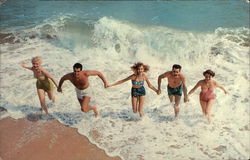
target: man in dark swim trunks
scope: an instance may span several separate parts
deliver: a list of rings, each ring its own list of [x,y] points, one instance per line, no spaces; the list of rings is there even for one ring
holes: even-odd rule
[[[167,89],[169,98],[171,103],[173,102],[175,103],[174,105],[175,117],[177,117],[179,112],[179,108],[181,96],[182,96],[182,91],[184,94],[184,102],[186,102],[188,101],[187,92],[187,88],[185,82],[185,76],[181,73],[181,66],[177,64],[174,64],[172,67],[172,71],[169,71],[162,74],[158,77],[158,94],[161,94],[161,82],[163,78],[167,78],[168,80],[168,85]]]

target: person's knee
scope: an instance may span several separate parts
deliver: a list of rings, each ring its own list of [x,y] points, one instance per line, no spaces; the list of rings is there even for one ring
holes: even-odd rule
[[[83,112],[87,112],[87,111],[86,107],[82,107],[81,110]]]
[[[49,99],[52,100],[56,97],[53,96],[49,96]]]
[[[174,106],[174,108],[179,108],[179,103],[175,103]]]
[[[45,101],[40,101],[41,106],[45,106]]]
[[[179,107],[174,107],[175,111],[179,111]]]
[[[205,115],[208,115],[210,113],[205,109],[204,111]]]

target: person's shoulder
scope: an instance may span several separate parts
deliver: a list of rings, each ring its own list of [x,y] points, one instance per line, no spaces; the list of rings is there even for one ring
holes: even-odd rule
[[[164,77],[170,76],[171,75],[171,71],[165,71],[167,72],[163,73]]]
[[[206,80],[202,79],[197,82],[199,83],[204,83],[205,81]]]
[[[39,70],[43,72],[47,70],[46,69],[40,66],[39,69]],[[32,68],[33,68],[33,67],[32,66]]]
[[[131,75],[127,77],[130,78],[133,80],[137,79],[136,78],[136,74],[131,74]]]
[[[198,84],[202,85],[205,84],[205,80],[203,79],[202,79],[198,81]]]
[[[99,71],[93,70],[82,70],[81,73],[84,74],[88,75],[91,74],[98,72]]]
[[[142,76],[147,76],[147,74],[146,73],[142,73]]]
[[[73,77],[73,72],[71,72],[66,74],[63,76],[69,78]]]
[[[144,73],[142,74],[143,78],[147,78],[147,74]]]
[[[217,81],[213,80],[212,79],[212,83],[216,85],[218,84]]]

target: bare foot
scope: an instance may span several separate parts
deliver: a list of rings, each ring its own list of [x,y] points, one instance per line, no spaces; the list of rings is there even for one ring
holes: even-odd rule
[[[209,125],[211,122],[211,118],[212,117],[208,116],[208,121]]]
[[[175,117],[177,117],[179,113],[179,107],[176,107],[174,108],[175,112]]]
[[[139,112],[140,117],[143,117],[144,115],[144,113],[143,112]]]
[[[46,115],[50,114],[48,112],[48,108],[46,106],[45,111]]]
[[[98,117],[99,113],[96,106],[92,107],[94,108],[95,117]]]

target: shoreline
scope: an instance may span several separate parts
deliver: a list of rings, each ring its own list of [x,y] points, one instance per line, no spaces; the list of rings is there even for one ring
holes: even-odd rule
[[[0,137],[1,141],[0,146],[0,159],[9,160],[45,160],[58,160],[56,159],[65,160],[72,160],[70,159],[79,160],[121,160],[121,157],[111,157],[106,154],[105,151],[99,148],[95,145],[90,142],[87,137],[79,134],[75,128],[71,128],[64,125],[54,119],[50,120],[37,120],[33,121],[27,117],[19,119],[14,119],[10,117],[6,117],[0,120]]]

